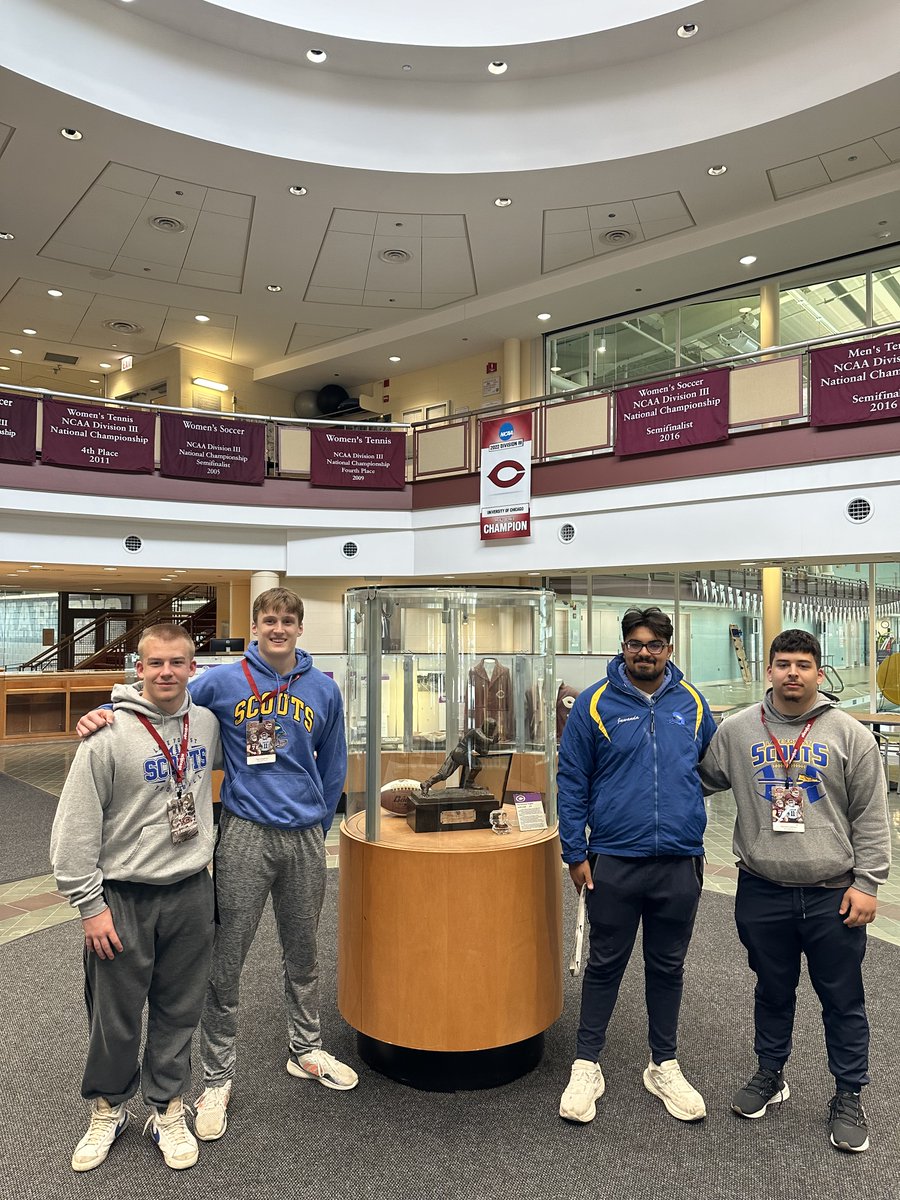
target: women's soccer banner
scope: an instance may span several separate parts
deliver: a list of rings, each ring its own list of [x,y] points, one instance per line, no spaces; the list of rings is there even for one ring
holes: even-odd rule
[[[0,460],[15,463],[34,463],[36,458],[35,446],[37,401],[31,397],[0,393]]]
[[[211,419],[190,414],[180,415],[161,412],[160,473],[169,476],[234,484],[262,485],[265,478],[265,424],[261,421]]]
[[[616,429],[615,454],[622,456],[676,449],[728,440],[730,370],[721,368],[672,379],[620,389],[616,394]]]
[[[151,474],[154,468],[154,412],[43,399],[41,462],[58,466],[107,470],[119,472]]]
[[[813,427],[896,419],[900,416],[900,331],[884,336],[858,342],[812,349],[809,353],[810,391],[810,421]]]
[[[481,541],[531,537],[530,517],[533,410],[503,417],[484,420],[480,424],[481,463],[480,517]]]

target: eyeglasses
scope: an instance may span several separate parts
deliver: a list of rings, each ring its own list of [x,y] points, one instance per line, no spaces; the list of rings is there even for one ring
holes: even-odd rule
[[[630,639],[623,642],[624,648],[633,653],[638,653],[644,649],[648,650],[651,654],[659,654],[666,648],[667,643],[660,640],[653,640],[645,643],[634,639]]]

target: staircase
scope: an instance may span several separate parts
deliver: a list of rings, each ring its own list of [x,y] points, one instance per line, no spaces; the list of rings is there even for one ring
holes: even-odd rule
[[[139,614],[105,613],[20,666],[19,670],[54,671],[68,668],[67,664],[74,663],[74,670],[124,670],[127,655],[135,652],[143,632],[152,625],[162,622],[171,622],[182,625],[195,642],[198,652],[202,652],[216,634],[216,592],[214,587],[190,585],[166,599],[149,611]]]

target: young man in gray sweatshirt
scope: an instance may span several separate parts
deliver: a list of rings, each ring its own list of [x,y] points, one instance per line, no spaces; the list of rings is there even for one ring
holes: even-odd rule
[[[836,1081],[829,1112],[830,1142],[842,1151],[866,1151],[870,1141],[859,1093],[868,1081],[869,1034],[861,966],[866,946],[866,926],[875,919],[878,887],[886,881],[890,865],[890,835],[885,778],[878,747],[870,731],[818,690],[824,678],[819,641],[805,630],[782,631],[772,642],[767,675],[771,685],[761,706],[755,704],[722,722],[699,768],[706,792],[733,788],[737,811],[733,845],[739,869],[735,914],[738,931],[755,975],[755,1045],[760,1069],[732,1100],[732,1109],[742,1117],[757,1118],[791,1095],[783,1071],[792,1047],[792,1032],[802,954],[806,955],[810,979],[821,1003],[829,1068]]]
[[[91,1032],[81,1094],[91,1102],[90,1126],[72,1154],[72,1169],[81,1173],[100,1165],[131,1117],[126,1104],[141,1086],[150,1114],[146,1125],[171,1169],[192,1167],[198,1158],[197,1142],[186,1125],[183,1095],[190,1085],[190,1045],[202,1011],[214,934],[214,895],[208,867],[215,849],[210,774],[219,756],[219,725],[210,711],[193,705],[185,687],[195,668],[193,642],[179,625],[154,625],[145,632],[138,646],[137,685],[116,685],[112,698],[117,721],[79,747],[61,796],[51,835],[51,859],[58,886],[81,915],[84,935],[85,995]],[[142,1065],[139,1061],[143,1007],[148,1002],[147,1036]]]

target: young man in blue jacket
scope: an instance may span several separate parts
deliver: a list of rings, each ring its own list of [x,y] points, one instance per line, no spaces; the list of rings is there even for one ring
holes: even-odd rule
[[[683,1076],[676,1057],[677,1026],[683,987],[683,968],[702,888],[703,836],[707,816],[697,766],[716,729],[706,702],[671,661],[673,623],[656,606],[629,609],[622,618],[623,650],[609,665],[606,679],[584,690],[574,703],[560,744],[557,776],[562,853],[577,891],[588,888],[586,901],[590,925],[590,949],[584,977],[576,1056],[560,1106],[561,1117],[585,1123],[592,1121],[606,1085],[599,1062],[622,978],[642,923],[651,1060],[642,1077],[645,1085],[677,1120],[696,1121],[707,1115],[703,1098]]]
[[[337,683],[314,667],[310,654],[296,647],[303,628],[303,602],[294,592],[279,587],[260,594],[253,606],[252,642],[243,660],[211,669],[191,683],[191,698],[214,713],[220,724],[225,773],[215,867],[218,919],[209,985],[199,1032],[206,1088],[196,1104],[195,1135],[203,1141],[215,1140],[224,1135],[235,1067],[240,977],[267,899],[271,895],[282,950],[290,1052],[286,1071],[299,1079],[313,1079],[334,1090],[350,1090],[359,1082],[355,1071],[322,1049],[319,1014],[318,924],[325,893],[326,869],[324,839],[331,826],[344,783],[347,765],[343,702]],[[105,709],[82,718],[77,732],[85,734],[112,716]]]

